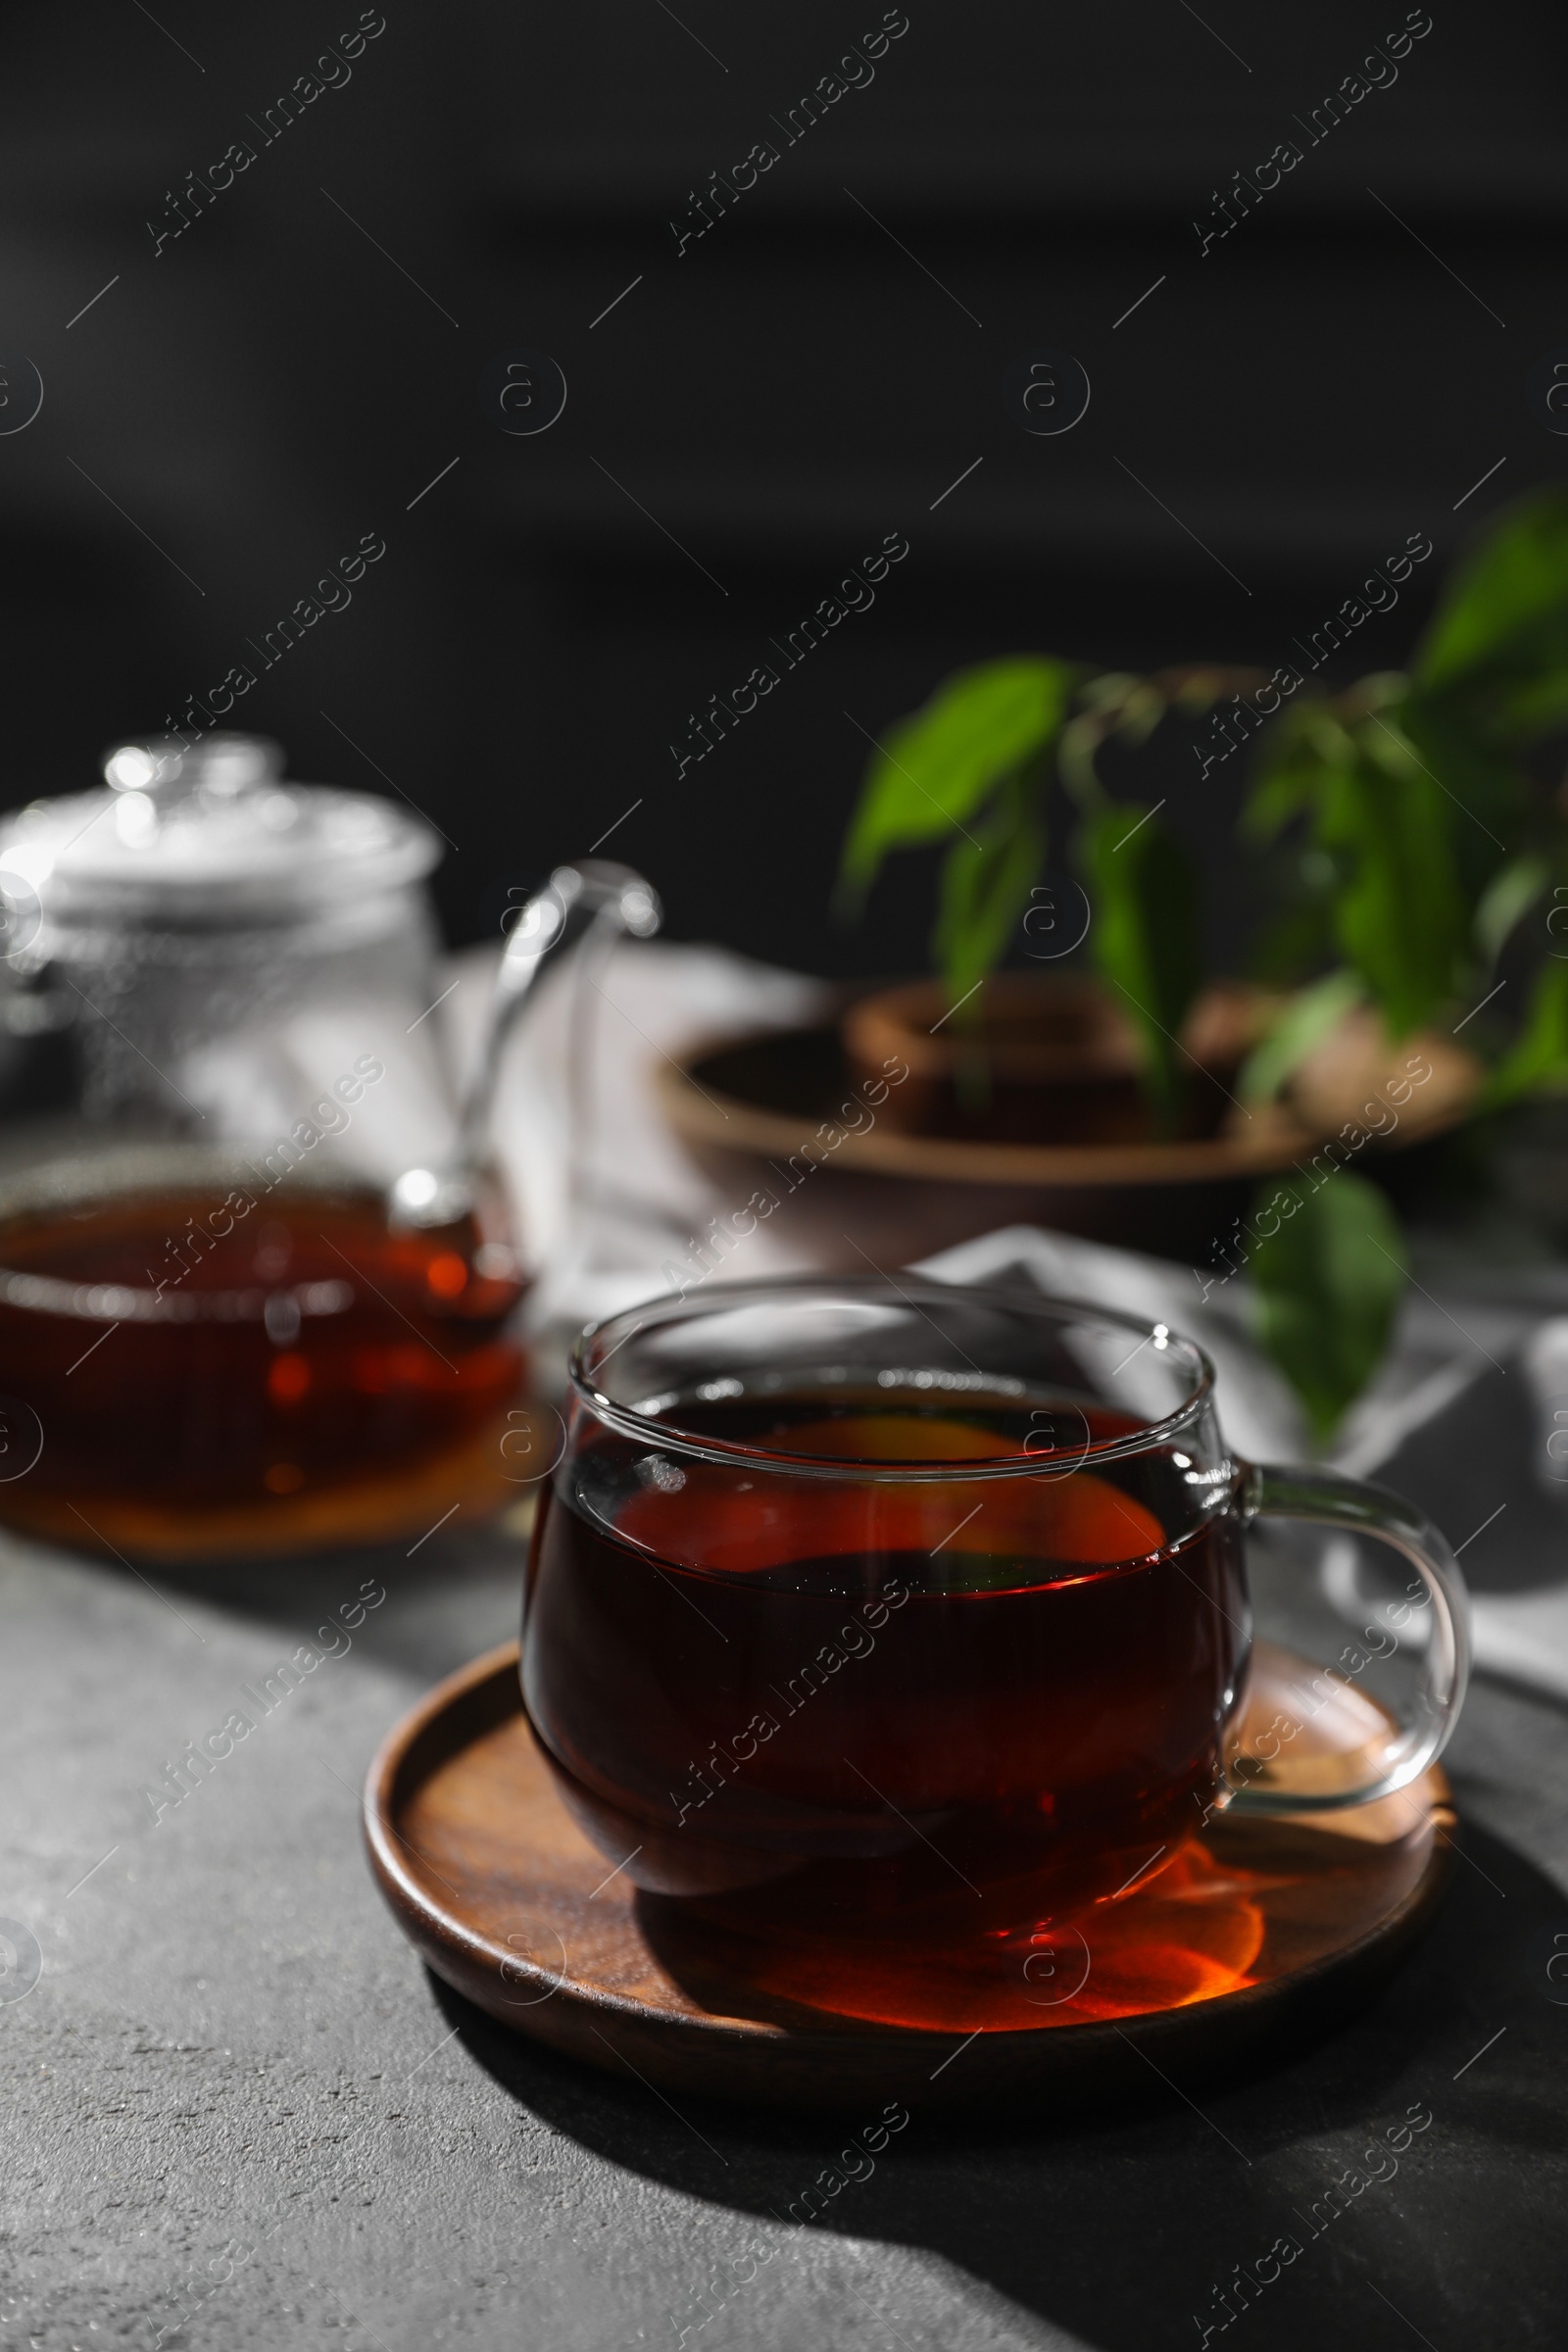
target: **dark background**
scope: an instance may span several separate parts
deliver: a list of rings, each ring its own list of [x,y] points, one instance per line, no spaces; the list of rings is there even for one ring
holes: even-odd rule
[[[388,553],[236,708],[235,721],[279,735],[298,774],[405,793],[452,838],[439,900],[454,944],[494,932],[510,885],[607,839],[665,894],[672,930],[818,970],[888,971],[923,960],[930,862],[903,860],[850,935],[826,910],[838,840],[874,732],[957,662],[1034,646],[1130,665],[1202,657],[1278,662],[1414,530],[1447,553],[1511,495],[1560,472],[1564,451],[1529,415],[1525,373],[1568,335],[1561,290],[1563,19],[1543,5],[1444,6],[1397,72],[1316,147],[1297,125],[1406,15],[1402,7],[1133,4],[1087,10],[909,0],[909,30],[796,146],[773,127],[882,8],[578,0],[569,8],[398,5],[351,71],[269,146],[252,124],[360,12],[286,3],[245,13],[198,0],[50,8],[13,3],[0,33],[5,354],[30,358],[46,386],[36,422],[0,440],[9,805],[91,783],[105,742],[155,727],[220,677],[367,531]],[[681,782],[668,745],[891,530],[911,542],[870,612],[850,619]],[[1054,439],[1022,432],[1001,398],[1008,364],[1041,349],[1075,353],[1094,385],[1084,421]],[[1221,937],[1238,913],[1215,844],[1242,775],[1238,759],[1200,789],[1188,744],[1152,751],[1175,823],[1206,848]],[[558,424],[512,438],[480,412],[485,363],[520,349],[553,355],[570,389]],[[1191,226],[1229,179],[1295,136],[1304,160],[1206,259]],[[678,259],[668,221],[764,137],[784,152],[756,189]],[[148,220],[240,137],[258,160],[155,259]],[[1437,586],[1437,561],[1348,649],[1350,673],[1401,660]]]

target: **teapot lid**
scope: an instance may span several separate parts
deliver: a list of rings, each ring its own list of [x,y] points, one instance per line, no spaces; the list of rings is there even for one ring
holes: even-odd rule
[[[0,891],[8,900],[31,893],[51,914],[110,914],[207,926],[240,917],[266,922],[322,909],[354,893],[390,889],[422,878],[439,860],[442,845],[434,827],[377,795],[283,780],[283,749],[268,738],[222,732],[206,734],[192,744],[177,736],[120,743],[103,757],[106,789],[34,802],[0,822]]]

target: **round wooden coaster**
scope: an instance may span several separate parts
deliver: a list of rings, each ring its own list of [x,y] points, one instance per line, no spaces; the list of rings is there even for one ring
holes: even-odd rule
[[[1053,2114],[1150,2087],[1156,2074],[1185,2086],[1282,2051],[1364,1999],[1392,1971],[1430,1919],[1445,1884],[1452,1815],[1446,1782],[1436,1768],[1397,1796],[1337,1816],[1214,1817],[1197,1839],[1144,1886],[1066,1927],[1006,1985],[910,1954],[886,1956],[848,2015],[843,1981],[828,1984],[807,1952],[695,1938],[674,1903],[638,1893],[586,1838],[564,1807],[521,1709],[514,1643],[449,1677],[393,1730],[370,1769],[365,1828],[374,1876],[403,1929],[432,1970],[499,2022],[589,2062],[663,2088],[798,2109],[837,2111],[895,2098],[930,2111]],[[1352,1690],[1307,1724],[1292,1761],[1311,1764],[1316,1787],[1367,1740],[1373,1711]],[[1288,1653],[1258,1644],[1242,1741],[1277,1723],[1311,1672]]]

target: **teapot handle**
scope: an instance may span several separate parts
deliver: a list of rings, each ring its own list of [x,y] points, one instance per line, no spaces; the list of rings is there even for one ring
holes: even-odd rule
[[[458,1142],[450,1164],[441,1172],[420,1168],[405,1171],[390,1190],[393,1221],[404,1226],[430,1227],[452,1223],[472,1208],[477,1181],[487,1152],[492,1112],[503,1049],[548,953],[569,936],[574,943],[588,931],[650,938],[661,929],[663,908],[653,887],[631,868],[613,861],[586,858],[555,868],[546,886],[527,903],[511,931],[497,976],[474,1071],[462,1108]]]

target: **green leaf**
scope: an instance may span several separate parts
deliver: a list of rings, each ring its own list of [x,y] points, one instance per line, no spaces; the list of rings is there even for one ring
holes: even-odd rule
[[[1519,666],[1537,673],[1513,676],[1476,699],[1476,717],[1493,733],[1509,745],[1526,746],[1562,727],[1568,719],[1568,631],[1550,631],[1550,642],[1524,653]]]
[[[1477,1107],[1492,1111],[1530,1093],[1561,1090],[1568,1086],[1568,962],[1554,957],[1540,966],[1523,1026],[1506,1055],[1491,1076]]]
[[[1261,738],[1258,758],[1238,824],[1242,839],[1261,846],[1274,842],[1291,822],[1315,808],[1327,771],[1353,757],[1353,737],[1320,700],[1308,699],[1287,706]]]
[[[1336,954],[1330,894],[1334,879],[1332,862],[1324,852],[1308,848],[1292,857],[1277,856],[1258,873],[1258,889],[1271,910],[1258,936],[1250,943],[1246,961],[1247,974],[1264,986],[1294,988],[1307,984]]]
[[[1144,1088],[1163,1131],[1178,1129],[1185,1094],[1185,1072],[1176,1039],[1203,975],[1199,926],[1200,892],[1197,872],[1185,850],[1141,803],[1109,803],[1080,819],[1076,847],[1092,909],[1090,947],[1095,962],[1117,996],[1141,1040]]]
[[[1490,741],[1461,708],[1413,692],[1396,712],[1388,713],[1385,723],[1405,742],[1451,801],[1453,838],[1463,873],[1471,879],[1477,897],[1519,838],[1531,796],[1529,780],[1510,754]]]
[[[1271,759],[1255,776],[1237,823],[1242,839],[1260,846],[1274,843],[1290,824],[1312,807],[1320,775],[1319,765],[1312,757],[1294,747],[1287,755]]]
[[[1079,665],[1042,657],[1015,657],[975,665],[947,679],[922,710],[889,726],[871,759],[843,851],[840,897],[858,905],[889,851],[943,838],[974,816],[999,787],[1051,748],[1084,672]]]
[[[1515,927],[1545,888],[1551,873],[1545,859],[1528,853],[1499,867],[1485,890],[1474,915],[1473,928],[1478,947],[1488,969],[1494,968],[1504,945]]]
[[[1331,950],[1360,973],[1394,1035],[1405,1034],[1468,982],[1475,945],[1471,911],[1507,857],[1506,839],[1518,840],[1525,811],[1519,772],[1508,755],[1480,740],[1463,714],[1402,690],[1397,672],[1361,680],[1331,707],[1304,703],[1283,715],[1263,744],[1264,759],[1242,820],[1243,837],[1260,843],[1303,839],[1287,831],[1304,817],[1310,849],[1298,864],[1286,916],[1271,927],[1272,969],[1289,974],[1293,949],[1298,972],[1311,969],[1316,904],[1332,916]],[[1315,855],[1327,860],[1327,869],[1306,888]]]
[[[1014,778],[1003,787],[983,820],[976,840],[956,839],[943,863],[940,910],[932,939],[932,954],[947,981],[951,1005],[957,1006],[1001,961],[1044,862],[1046,836],[1035,810],[1034,797],[1023,780]]]
[[[1341,1166],[1312,1191],[1303,1179],[1265,1199],[1266,1186],[1254,1201],[1253,1226],[1272,1213],[1278,1228],[1256,1242],[1250,1258],[1259,1339],[1299,1398],[1315,1439],[1325,1442],[1380,1365],[1407,1275],[1401,1233],[1387,1197],[1369,1180]]]
[[[1340,968],[1292,996],[1267,1035],[1243,1064],[1238,1083],[1238,1094],[1246,1103],[1271,1100],[1305,1056],[1336,1027],[1349,1009],[1363,999],[1364,987],[1359,975]]]
[[[1341,870],[1334,921],[1344,958],[1361,975],[1396,1039],[1418,1027],[1453,991],[1469,946],[1469,913],[1459,884],[1452,845],[1453,805],[1399,738],[1370,720],[1356,735],[1351,760],[1328,770],[1317,813],[1317,839],[1335,857]]]
[[[1533,494],[1508,511],[1452,576],[1412,666],[1415,684],[1426,699],[1459,712],[1470,734],[1496,747],[1522,747],[1560,726],[1568,716],[1568,492],[1558,485]]]
[[[1555,487],[1537,493],[1510,509],[1451,576],[1412,665],[1417,684],[1430,692],[1512,677],[1540,685],[1545,673],[1555,673],[1559,686],[1568,686],[1568,495]]]

